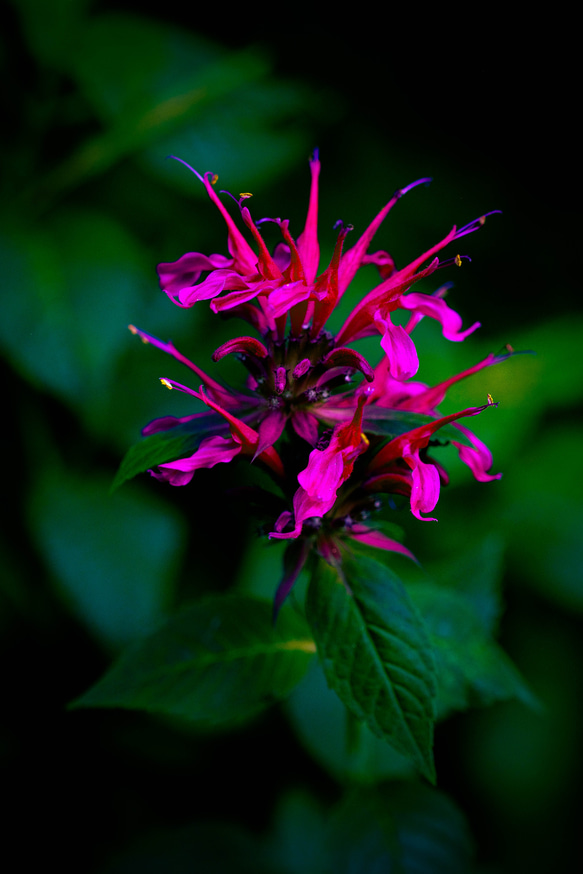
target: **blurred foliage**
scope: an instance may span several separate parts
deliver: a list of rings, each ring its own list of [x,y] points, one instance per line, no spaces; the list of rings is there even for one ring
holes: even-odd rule
[[[530,96],[512,80],[479,78],[471,56],[439,73],[432,49],[411,64],[380,26],[362,45],[340,30],[271,33],[263,22],[223,28],[147,3],[104,3],[88,0],[11,0],[0,54],[6,83],[0,247],[4,289],[0,336],[8,414],[3,433],[6,521],[0,532],[0,626],[7,677],[0,749],[14,826],[22,866],[54,856],[63,870],[106,872],[266,871],[298,872],[404,870],[443,872],[474,870],[463,808],[477,842],[478,872],[571,870],[580,793],[582,563],[581,433],[583,321],[567,251],[579,208],[551,185],[535,193],[521,180],[537,161],[552,179],[557,158],[541,131],[540,87],[530,128]],[[351,718],[314,664],[288,701],[237,731],[193,729],[175,718],[64,709],[98,679],[121,646],[157,632],[174,606],[202,594],[230,589],[269,599],[278,581],[281,549],[234,529],[227,473],[212,490],[203,470],[188,489],[170,490],[144,477],[111,497],[107,493],[121,457],[147,420],[193,412],[187,397],[160,391],[156,378],[182,376],[179,366],[128,334],[129,321],[173,342],[205,368],[229,330],[203,306],[183,313],[157,289],[154,265],[189,251],[225,252],[225,230],[190,173],[165,157],[176,153],[199,169],[218,172],[225,189],[253,191],[261,214],[288,216],[300,228],[308,192],[307,154],[320,144],[323,161],[321,223],[323,259],[333,247],[332,223],[340,216],[362,227],[396,187],[428,172],[436,178],[431,188],[405,198],[377,240],[402,263],[449,228],[495,207],[504,209],[466,247],[475,261],[458,273],[451,300],[467,322],[482,319],[482,335],[447,346],[427,318],[417,330],[424,357],[420,378],[433,383],[469,366],[506,343],[536,354],[518,356],[453,388],[443,406],[444,414],[492,395],[501,405],[480,423],[480,436],[492,450],[502,481],[477,485],[449,447],[438,450],[452,477],[438,507],[439,524],[422,525],[402,513],[398,520],[425,570],[406,569],[406,560],[394,559],[413,596],[434,606],[437,636],[447,641],[447,623],[462,625],[473,648],[495,626],[541,706],[539,713],[509,701],[440,724],[436,741],[438,781],[454,800],[417,782],[398,754]],[[512,693],[531,699],[522,681],[497,650],[490,652]],[[502,698],[468,675],[467,701],[450,701],[450,708]],[[442,681],[465,668],[463,654],[444,645]],[[241,374],[226,360],[215,370],[235,382]],[[560,136],[562,165],[570,138]]]

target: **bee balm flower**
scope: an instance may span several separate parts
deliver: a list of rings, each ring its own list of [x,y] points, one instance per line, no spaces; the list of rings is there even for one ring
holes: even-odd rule
[[[410,290],[421,280],[428,280],[438,269],[463,262],[460,254],[440,261],[440,253],[453,242],[481,228],[486,216],[451,230],[408,265],[398,268],[387,251],[368,252],[375,234],[401,198],[412,189],[431,180],[424,177],[396,191],[366,229],[349,245],[352,226],[339,222],[331,262],[321,271],[317,224],[320,163],[317,151],[310,160],[311,184],[306,222],[299,236],[293,237],[287,220],[266,217],[254,222],[248,204],[250,193],[233,198],[241,220],[237,223],[215,190],[216,175],[193,171],[227,224],[227,255],[190,252],[157,267],[162,289],[173,303],[185,309],[207,300],[213,313],[234,315],[249,323],[250,333],[226,341],[212,356],[215,361],[233,353],[248,371],[245,384],[235,390],[215,380],[171,344],[132,326],[131,331],[188,367],[202,384],[199,391],[164,378],[166,387],[188,392],[206,408],[181,419],[166,417],[147,425],[144,435],[191,434],[195,451],[154,464],[150,472],[158,479],[176,486],[190,482],[197,469],[244,458],[264,466],[279,488],[281,511],[272,517],[270,537],[300,544],[276,597],[276,606],[283,602],[311,548],[332,562],[342,540],[352,539],[413,557],[409,550],[374,528],[374,516],[386,495],[404,495],[414,516],[424,520],[436,505],[446,472],[428,453],[430,444],[451,441],[478,481],[490,481],[501,475],[488,473],[493,459],[484,444],[457,420],[482,413],[492,402],[442,417],[437,409],[450,385],[511,355],[492,355],[462,373],[433,387],[413,381],[420,360],[413,336],[415,327],[424,316],[436,320],[446,341],[460,342],[480,326],[478,322],[464,329],[461,317],[444,301],[449,283],[430,293]],[[361,266],[375,264],[380,280],[353,309],[336,335],[327,330],[328,320]],[[379,362],[374,366],[354,347],[362,337],[379,334]],[[260,228],[266,223],[276,224],[282,238],[270,252]],[[406,325],[394,324],[393,314],[400,309],[410,314]],[[266,502],[273,507],[273,493]]]

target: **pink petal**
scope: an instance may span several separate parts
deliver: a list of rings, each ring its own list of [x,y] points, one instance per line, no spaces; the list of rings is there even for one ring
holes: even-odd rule
[[[371,334],[371,328],[376,312],[380,309],[384,312],[397,305],[399,298],[414,284],[420,280],[432,274],[439,267],[439,261],[437,257],[426,267],[415,274],[411,275],[408,268],[397,271],[368,293],[354,309],[348,317],[337,335],[337,343],[344,344]]]
[[[228,231],[228,248],[234,260],[234,267],[244,276],[251,275],[256,271],[257,257],[235,224],[233,220],[213,188],[213,181],[217,182],[217,177],[207,171],[204,175],[203,181],[209,197],[219,210],[227,225]]]
[[[442,427],[461,418],[481,414],[485,409],[498,405],[490,402],[479,407],[468,408],[441,418],[435,419],[394,438],[382,447],[373,458],[369,466],[369,473],[375,473],[383,467],[401,457],[405,457],[427,446],[433,434]]]
[[[253,235],[258,246],[259,251],[259,255],[256,263],[258,271],[265,280],[282,280],[282,273],[270,254],[260,233],[253,219],[247,206],[243,206],[241,201],[240,203],[241,217]]]
[[[417,373],[419,366],[418,356],[414,343],[403,327],[393,325],[389,312],[384,319],[378,310],[374,318],[375,327],[383,334],[381,345],[388,357],[391,377],[401,381],[409,379]]]
[[[215,464],[230,462],[242,449],[241,442],[235,438],[225,438],[217,436],[204,439],[195,453],[189,457],[157,466],[157,469],[150,470],[151,475],[174,486],[180,486],[188,484],[198,468],[212,468]]]
[[[389,201],[377,215],[354,246],[345,253],[342,260],[340,270],[340,293],[341,296],[352,280],[361,264],[365,263],[366,253],[375,234],[387,215],[403,194],[420,184],[430,183],[430,179],[426,177],[413,182],[402,189],[397,190]],[[376,254],[368,257],[373,258]]]
[[[468,329],[461,331],[462,320],[458,313],[451,309],[443,298],[414,292],[401,297],[399,303],[400,307],[434,318],[442,324],[442,334],[447,340],[459,342],[463,340],[481,326],[477,321]]]
[[[241,406],[242,402],[248,405],[248,399],[244,396],[226,389],[210,377],[200,368],[177,349],[171,341],[164,342],[134,326],[129,324],[129,330],[135,335],[139,336],[144,343],[153,345],[170,355],[193,371],[203,382],[210,396],[217,402],[230,407]]]
[[[224,290],[240,290],[246,288],[246,284],[239,274],[229,269],[218,269],[210,273],[208,277],[202,282],[190,287],[183,287],[178,293],[178,301],[181,306],[186,307],[190,307],[200,300],[206,300],[215,297]],[[173,296],[169,296],[174,300]]]
[[[170,297],[174,297],[183,288],[194,285],[203,271],[212,271],[218,268],[229,268],[233,263],[232,259],[219,255],[206,256],[200,253],[187,253],[174,262],[161,263],[157,265],[157,270],[161,287]]]
[[[320,163],[316,149],[310,162],[311,180],[311,186],[308,211],[304,230],[297,240],[297,246],[301,259],[307,282],[311,285],[316,278],[320,256],[317,232],[318,208],[318,185],[320,169]]]
[[[454,427],[461,431],[471,441],[473,448],[468,447],[462,444],[452,441],[453,445],[457,448],[460,458],[471,470],[477,481],[484,482],[501,479],[502,473],[493,475],[486,472],[491,468],[493,461],[492,455],[486,445],[481,441],[468,429],[460,424],[454,423]]]
[[[269,281],[259,280],[251,282],[245,290],[238,291],[234,291],[219,298],[211,301],[210,307],[213,312],[217,313],[232,309],[253,299],[262,294],[266,294],[280,283],[276,281],[270,280]]]
[[[298,303],[307,299],[311,293],[311,289],[307,286],[303,280],[296,280],[296,281],[288,283],[277,288],[269,294],[267,304],[269,311],[273,318],[277,318],[287,313],[291,307]]]
[[[352,527],[349,532],[351,537],[358,541],[374,547],[396,552],[404,555],[418,563],[412,552],[411,552],[399,542],[388,537],[378,530],[370,529],[363,525],[357,524]]]
[[[229,340],[216,349],[212,356],[213,361],[217,362],[228,354],[237,353],[254,356],[258,358],[264,358],[268,356],[268,351],[260,341],[255,338],[247,336],[243,336]]]
[[[374,381],[374,371],[365,358],[360,353],[346,347],[337,347],[324,357],[322,364],[327,368],[338,367],[344,368],[347,367],[358,370],[363,373],[368,382]]]
[[[282,533],[281,528],[286,526],[281,525],[281,515],[276,524],[276,531],[269,534],[269,537],[275,539],[295,539],[301,534],[303,522],[307,519],[315,517],[321,518],[332,506],[335,499],[335,495],[326,503],[310,497],[304,489],[300,487],[296,492],[294,496],[293,502],[295,526],[292,532]]]
[[[485,359],[468,369],[432,387],[425,386],[417,393],[408,400],[399,405],[401,408],[423,413],[432,413],[441,402],[450,386],[464,379],[486,367],[496,364],[501,358],[490,353]],[[422,386],[419,382],[417,385]]]
[[[326,450],[314,449],[310,454],[307,468],[298,474],[298,482],[303,488],[315,501],[327,502],[332,496],[332,502],[335,498],[344,467],[342,458],[340,453],[329,446]]]
[[[440,487],[439,473],[433,464],[426,464],[419,459],[418,450],[413,455],[405,456],[405,460],[412,470],[411,511],[416,518],[423,521],[438,521],[434,517],[421,517],[421,512],[429,512],[434,509],[439,499]]]
[[[284,242],[279,242],[276,246],[273,253],[273,259],[276,264],[282,273],[289,267],[291,259],[291,247]]]
[[[377,267],[380,276],[382,280],[389,278],[395,270],[395,265],[393,259],[389,253],[383,250],[376,251],[378,252],[365,255],[362,259],[361,265],[372,264]]]

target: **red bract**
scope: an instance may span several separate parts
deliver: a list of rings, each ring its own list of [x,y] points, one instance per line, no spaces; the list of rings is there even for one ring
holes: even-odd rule
[[[271,520],[271,537],[299,543],[276,599],[277,606],[287,594],[312,547],[332,562],[342,541],[353,540],[414,557],[404,546],[375,529],[374,518],[385,494],[406,496],[412,513],[421,520],[434,509],[447,474],[428,453],[429,443],[451,441],[476,478],[483,482],[501,477],[488,472],[493,459],[484,444],[457,420],[483,412],[492,402],[443,417],[437,409],[450,385],[508,357],[512,351],[490,356],[462,373],[432,387],[412,380],[420,364],[412,333],[424,316],[437,320],[445,339],[459,343],[479,326],[479,322],[463,330],[461,317],[443,300],[450,284],[441,285],[433,294],[410,290],[416,283],[431,276],[438,268],[462,263],[463,255],[440,261],[438,255],[447,245],[484,225],[485,216],[449,233],[408,265],[397,269],[388,251],[367,252],[374,236],[399,199],[414,187],[432,181],[424,177],[397,191],[353,245],[346,247],[352,226],[340,223],[331,263],[318,275],[319,249],[317,226],[320,163],[316,152],[310,162],[311,186],[307,219],[302,233],[294,240],[287,221],[278,218],[253,221],[248,205],[249,193],[235,198],[249,242],[213,188],[218,177],[194,171],[227,224],[229,255],[187,253],[174,262],[157,266],[162,288],[171,300],[183,309],[207,299],[213,312],[238,316],[248,322],[256,336],[236,336],[214,351],[214,361],[234,353],[249,371],[245,387],[236,391],[211,378],[172,345],[132,327],[132,331],[189,367],[204,384],[199,393],[170,380],[162,380],[168,387],[186,391],[204,403],[208,411],[179,419],[166,417],[147,426],[146,435],[192,434],[196,450],[185,457],[173,457],[151,469],[153,476],[177,486],[187,483],[199,467],[210,467],[244,456],[265,466],[280,488],[284,510]],[[381,281],[356,305],[335,337],[326,328],[328,320],[360,267],[375,264]],[[374,367],[351,345],[361,338],[379,333],[381,362]],[[282,237],[271,253],[259,228],[266,222],[276,224]],[[404,326],[393,321],[396,309],[408,311],[410,317]]]

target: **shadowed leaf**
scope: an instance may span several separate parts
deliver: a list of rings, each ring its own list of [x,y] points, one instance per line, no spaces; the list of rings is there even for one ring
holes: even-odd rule
[[[169,619],[164,627],[126,650],[119,660],[97,684],[73,703],[72,707],[115,707],[144,710],[178,716],[207,725],[243,719],[256,713],[278,699],[286,696],[304,674],[315,648],[303,621],[291,611],[283,611],[275,628],[272,622],[272,606],[270,602],[238,595],[224,597],[215,596],[190,605]]]
[[[225,421],[219,414],[210,413],[175,426],[170,429],[152,434],[144,438],[129,449],[123,459],[110,489],[114,491],[131,478],[157,465],[175,460],[193,454],[204,437],[222,434],[228,431]]]
[[[340,570],[320,561],[311,580],[306,603],[307,617],[312,628],[328,683],[357,718],[365,722],[376,735],[383,737],[399,752],[414,763],[424,775],[433,781],[432,736],[434,712],[435,672],[431,647],[422,623],[401,582],[388,568],[364,555],[345,559]]]
[[[472,869],[473,848],[467,825],[461,813],[447,796],[429,787],[410,781],[406,783],[391,782],[371,790],[360,790],[349,794],[333,815],[329,837],[332,860],[331,870],[338,874],[379,874],[383,872],[414,872],[418,874],[468,874]]]

